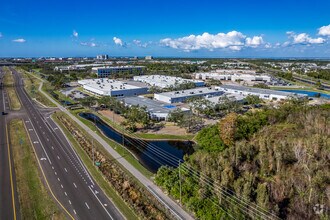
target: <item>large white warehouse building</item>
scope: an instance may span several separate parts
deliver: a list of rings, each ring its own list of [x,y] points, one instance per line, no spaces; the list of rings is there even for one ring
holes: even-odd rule
[[[222,80],[233,81],[233,82],[241,80],[243,81],[252,82],[269,82],[271,81],[271,77],[266,75],[262,75],[242,74],[235,74],[212,72],[206,72],[204,73],[196,73],[195,76],[196,79],[200,79],[205,80],[209,79]]]
[[[163,75],[144,75],[142,76],[135,76],[134,75],[133,80],[146,83],[150,85],[151,86],[159,87],[160,88],[164,88],[175,87],[176,85],[188,83],[193,83],[198,87],[203,86],[206,84],[204,82],[200,80],[184,79],[180,77],[176,77]]]
[[[99,78],[97,79],[93,79],[79,80],[78,83],[87,91],[100,96],[124,97],[131,96],[135,96],[148,93],[148,88],[129,84],[130,83],[119,81],[113,80],[106,78]]]
[[[308,96],[303,94],[298,94],[290,92],[286,92],[274,90],[266,89],[255,88],[242,86],[230,85],[223,85],[218,87],[215,87],[219,89],[219,90],[227,93],[238,94],[245,96],[251,95],[255,95],[262,99],[275,100],[281,100],[288,99],[294,97],[300,98]]]
[[[224,92],[219,90],[218,88],[214,89],[210,87],[203,87],[201,88],[197,88],[185,90],[168,92],[162,93],[154,94],[154,99],[164,102],[169,103],[174,103],[183,102],[187,100],[188,98],[197,97],[207,97],[218,96],[224,93]]]
[[[135,106],[146,107],[146,109],[151,119],[157,120],[158,121],[167,120],[171,112],[175,110],[180,109],[184,112],[189,112],[190,110],[186,108],[176,107],[178,106],[173,105],[169,105],[169,104],[143,97],[137,96],[139,97],[128,97],[121,99],[127,107],[128,106]]]

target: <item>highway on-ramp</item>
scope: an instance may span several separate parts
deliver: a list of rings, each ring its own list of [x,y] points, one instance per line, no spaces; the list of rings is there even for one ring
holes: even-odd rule
[[[43,180],[53,197],[59,205],[65,212],[70,219],[125,219],[122,215],[93,179],[88,172],[78,156],[59,128],[55,123],[49,123],[49,116],[41,111],[35,103],[29,97],[24,89],[22,79],[19,73],[12,69],[15,80],[17,93],[26,113],[23,120],[30,137],[31,143],[38,159],[38,164],[42,174]]]

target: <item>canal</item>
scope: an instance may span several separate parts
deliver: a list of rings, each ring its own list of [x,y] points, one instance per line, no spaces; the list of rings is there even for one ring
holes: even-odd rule
[[[131,137],[121,133],[114,129],[97,116],[91,113],[80,113],[79,116],[92,122],[102,131],[104,135],[116,142],[124,146],[137,157],[140,163],[151,172],[155,173],[162,165],[166,165],[174,167],[178,166],[179,161],[177,160],[179,159],[183,160],[184,155],[186,154],[190,155],[194,152],[193,147],[193,141],[183,141],[161,140],[144,140],[136,138]]]

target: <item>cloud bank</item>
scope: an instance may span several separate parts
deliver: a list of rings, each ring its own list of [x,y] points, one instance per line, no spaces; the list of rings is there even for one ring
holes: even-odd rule
[[[231,31],[227,33],[210,34],[206,32],[201,35],[191,35],[180,38],[175,39],[169,38],[161,39],[160,44],[170,48],[179,49],[187,52],[196,50],[205,49],[212,51],[215,49],[222,49],[227,48],[231,50],[238,51],[245,47],[252,47],[256,48],[264,44],[264,40],[263,40],[262,36],[258,36],[248,37],[242,33],[237,31]]]
[[[113,40],[116,45],[123,47],[126,45],[120,38],[114,37],[113,36]]]

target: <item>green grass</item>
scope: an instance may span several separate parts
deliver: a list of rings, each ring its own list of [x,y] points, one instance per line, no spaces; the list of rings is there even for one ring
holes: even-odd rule
[[[14,88],[12,87],[7,87],[6,89],[9,99],[10,104],[10,108],[13,110],[20,110],[21,108],[21,104],[19,100],[16,92]]]
[[[145,176],[149,178],[153,176],[153,174],[144,167],[139,162],[126,148],[114,141],[109,138],[106,137],[94,124],[94,123],[79,116],[78,113],[83,111],[86,112],[86,110],[77,110],[75,111],[71,111],[79,120],[91,129],[97,134],[101,137],[115,150],[123,157],[133,166],[138,170]]]
[[[21,219],[64,219],[65,217],[63,212],[55,203],[50,196],[39,178],[41,175],[37,167],[36,159],[22,120],[17,119],[10,121],[10,128],[9,126],[11,148],[13,152],[15,171],[21,215]]]
[[[16,91],[14,87],[14,79],[12,73],[7,69],[5,69],[5,73],[6,72],[3,79],[4,86],[6,90],[9,100],[9,104],[11,109],[14,110],[18,110],[21,108],[21,104],[18,98]]]
[[[73,145],[76,151],[91,174],[96,181],[106,194],[115,204],[118,209],[124,214],[127,219],[137,219],[137,217],[133,211],[130,208],[122,199],[117,193],[109,184],[103,176],[101,172],[93,165],[92,160],[88,156],[84,150],[80,147],[78,142],[74,138],[69,131],[69,130],[55,117],[59,115],[63,116],[71,122],[75,127],[79,129],[80,132],[85,134],[87,139],[91,140],[93,138],[82,129],[76,124],[65,114],[61,112],[57,112],[52,117],[56,122],[61,127],[64,132],[66,136]],[[103,147],[99,143],[95,143],[96,148],[104,153],[105,153]],[[112,157],[107,154],[107,157]]]
[[[55,107],[57,106],[53,103],[39,91],[39,87],[41,83],[41,81],[32,74],[28,73],[25,71],[21,69],[18,69],[16,70],[22,73],[24,77],[24,81],[25,89],[30,97],[37,100],[39,102],[46,106],[51,107]],[[44,83],[43,88],[45,85]]]

